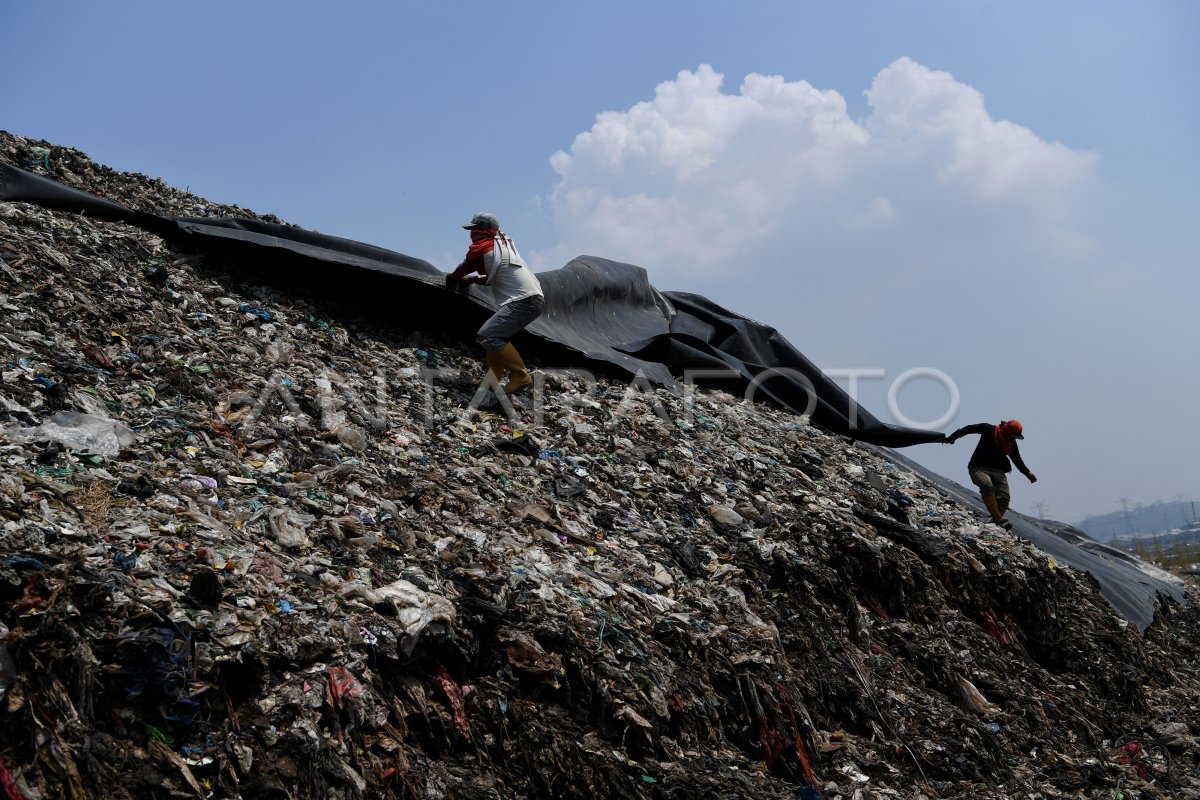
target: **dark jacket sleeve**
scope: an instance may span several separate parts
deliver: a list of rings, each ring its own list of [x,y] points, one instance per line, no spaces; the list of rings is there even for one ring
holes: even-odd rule
[[[987,433],[994,427],[989,423],[979,423],[961,427],[946,437],[947,441],[952,442],[968,434],[982,434]]]
[[[1014,442],[1012,453],[1010,454],[1010,458],[1021,473],[1025,475],[1029,475],[1030,471],[1023,461],[1020,454],[1017,444]]]

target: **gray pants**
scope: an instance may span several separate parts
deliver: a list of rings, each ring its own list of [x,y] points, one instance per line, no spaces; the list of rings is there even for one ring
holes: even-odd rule
[[[505,303],[495,313],[477,332],[479,342],[490,352],[495,352],[504,348],[515,334],[523,329],[540,315],[544,307],[544,297],[537,295]]]
[[[995,495],[998,503],[1006,507],[1010,504],[1010,491],[1006,473],[1001,470],[980,467],[968,466],[971,481],[980,489],[981,496]]]

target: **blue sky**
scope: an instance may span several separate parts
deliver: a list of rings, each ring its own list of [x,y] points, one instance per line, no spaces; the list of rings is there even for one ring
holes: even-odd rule
[[[1149,501],[1200,495],[1197,333],[1200,79],[1200,4],[1186,0],[1031,2],[490,3],[69,3],[49,1],[7,7],[0,37],[0,128],[78,148],[111,167],[153,175],[203,196],[453,266],[466,246],[459,223],[480,208],[496,212],[537,268],[550,269],[583,252],[640,264],[661,289],[694,291],[777,328],[818,364],[831,369],[882,369],[886,377],[864,383],[861,400],[888,420],[887,388],[909,369],[929,367],[950,375],[960,394],[960,412],[945,427],[1017,416],[1027,424],[1026,458],[1041,480],[1036,487],[1014,478],[1015,507],[1029,512],[1039,500],[1061,520],[1112,511],[1119,496]],[[934,421],[948,406],[946,389],[923,378],[906,384],[898,402],[909,421]],[[911,456],[961,481],[970,444],[909,448]]]

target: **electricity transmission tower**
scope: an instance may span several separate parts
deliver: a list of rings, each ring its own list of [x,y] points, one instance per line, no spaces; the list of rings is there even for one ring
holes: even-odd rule
[[[1127,529],[1127,532],[1131,537],[1133,533],[1129,515],[1128,505],[1129,499],[1128,497],[1122,497],[1117,500],[1122,506],[1123,514]]]

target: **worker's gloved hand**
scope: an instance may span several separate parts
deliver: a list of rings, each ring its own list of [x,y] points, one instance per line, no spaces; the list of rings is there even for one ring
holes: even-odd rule
[[[451,274],[446,274],[445,285],[446,289],[456,290],[460,282]]]
[[[1037,482],[1037,478],[1034,473],[1030,472],[1031,473],[1027,473],[1027,477],[1031,484]]]

